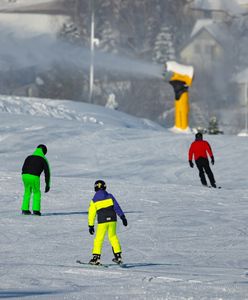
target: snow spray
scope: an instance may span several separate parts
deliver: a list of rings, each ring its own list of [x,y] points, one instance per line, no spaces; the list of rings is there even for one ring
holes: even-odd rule
[[[57,39],[56,36],[45,34],[33,36],[26,36],[22,34],[18,35],[18,32],[12,32],[4,31],[2,27],[0,34],[0,41],[1,45],[0,52],[0,63],[4,66],[14,68],[22,68],[36,66],[38,70],[49,69],[54,64],[62,64],[67,63],[71,66],[80,67],[84,70],[88,70],[90,65],[90,59],[91,55],[90,50],[81,46],[71,44]],[[154,77],[162,79],[162,75],[163,67],[154,63],[142,61],[113,54],[102,52],[96,49],[94,52],[94,66],[95,70],[102,70],[108,72],[118,72],[129,76],[142,77]]]

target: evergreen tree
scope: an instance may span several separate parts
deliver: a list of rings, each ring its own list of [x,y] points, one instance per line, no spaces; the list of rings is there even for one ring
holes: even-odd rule
[[[116,102],[116,97],[114,93],[111,93],[108,97],[105,107],[112,109],[117,110],[119,105],[118,104],[117,100]]]
[[[106,21],[103,26],[103,28],[100,39],[100,49],[104,51],[105,52],[113,53],[117,53],[118,51],[118,37],[119,35],[117,30],[113,29],[110,22],[108,21]]]
[[[175,50],[173,45],[173,41],[172,34],[170,31],[169,27],[167,25],[163,25],[161,29],[156,38],[156,39],[153,52],[153,61],[154,61],[161,64],[167,62],[165,61],[174,60],[175,58]]]
[[[209,121],[208,132],[210,134],[220,134],[220,133],[222,134],[223,133],[219,128],[218,122],[216,117],[214,116],[212,117],[211,117]]]

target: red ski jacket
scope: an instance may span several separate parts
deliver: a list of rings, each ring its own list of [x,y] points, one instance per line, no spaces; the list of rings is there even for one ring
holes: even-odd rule
[[[188,158],[189,156],[189,161],[192,161],[194,155],[194,159],[196,160],[200,158],[200,157],[207,158],[208,158],[207,153],[211,158],[213,155],[212,150],[208,142],[203,140],[195,140],[191,145],[189,149]]]

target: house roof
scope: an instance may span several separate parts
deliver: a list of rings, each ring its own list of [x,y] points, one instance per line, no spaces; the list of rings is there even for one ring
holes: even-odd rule
[[[192,9],[196,10],[215,11],[222,11],[232,16],[237,15],[243,14],[247,13],[247,10],[240,6],[241,3],[239,3],[235,0],[195,0],[190,5]],[[243,0],[241,1],[245,1],[247,0]]]
[[[203,28],[213,24],[214,22],[214,20],[212,19],[198,19],[195,24],[191,33],[191,37],[193,37],[195,35]]]
[[[34,13],[41,14],[68,14],[68,7],[67,9],[62,6],[62,0],[16,0],[12,2],[10,2],[7,0],[0,0],[0,13],[29,13],[36,14]]]
[[[236,0],[238,4],[243,5],[248,5],[248,0]]]
[[[248,68],[245,69],[238,73],[233,76],[233,81],[239,83],[248,83]]]
[[[231,45],[230,44],[231,40],[231,36],[226,24],[225,23],[213,21],[212,19],[200,19],[198,20],[197,20],[191,34],[192,39],[197,35],[204,30],[205,30],[219,43],[223,46]]]

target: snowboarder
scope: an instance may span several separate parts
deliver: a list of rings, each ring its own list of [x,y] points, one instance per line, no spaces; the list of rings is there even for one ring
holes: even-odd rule
[[[47,152],[47,147],[41,143],[36,149],[33,154],[27,157],[24,162],[22,169],[22,178],[24,186],[24,193],[22,205],[22,214],[27,215],[31,214],[29,207],[31,195],[33,192],[33,201],[32,206],[33,214],[39,216],[41,215],[40,210],[41,204],[40,177],[41,174],[44,170],[45,178],[45,182],[46,184],[45,189],[45,193],[49,192],[50,188],[50,173],[49,164],[45,156]]]
[[[106,191],[106,183],[102,180],[96,180],[94,187],[96,193],[90,203],[88,213],[88,218],[89,232],[92,236],[95,232],[94,228],[95,218],[97,214],[98,227],[97,225],[96,235],[94,240],[93,251],[92,250],[93,258],[89,262],[89,264],[96,265],[100,265],[100,262],[102,246],[106,232],[108,231],[108,236],[114,255],[114,257],[112,261],[118,264],[122,264],[121,247],[118,238],[116,234],[117,218],[117,214],[120,217],[124,226],[127,226],[127,220],[122,210],[114,196]]]
[[[203,141],[203,136],[201,132],[197,132],[195,136],[195,140],[191,145],[188,154],[189,164],[192,169],[194,165],[192,161],[194,155],[195,162],[197,167],[199,171],[199,175],[202,185],[207,186],[207,182],[206,180],[205,173],[206,173],[209,179],[210,183],[213,188],[217,188],[216,187],[215,179],[210,167],[208,159],[208,155],[210,156],[212,165],[214,165],[215,162],[212,150],[208,142],[204,140]]]

